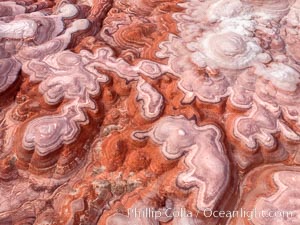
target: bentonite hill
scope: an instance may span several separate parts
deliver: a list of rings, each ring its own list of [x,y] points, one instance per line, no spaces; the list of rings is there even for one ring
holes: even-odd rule
[[[300,0],[54,0],[0,0],[0,225],[236,225],[300,225]]]

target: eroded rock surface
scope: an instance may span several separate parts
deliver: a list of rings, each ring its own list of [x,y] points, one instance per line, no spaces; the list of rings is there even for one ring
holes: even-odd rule
[[[299,201],[300,187],[300,38],[299,34],[300,0],[148,0],[56,0],[22,0],[18,1],[2,0],[0,6],[0,224],[31,224],[136,225],[140,224],[169,225],[298,225],[300,220]]]

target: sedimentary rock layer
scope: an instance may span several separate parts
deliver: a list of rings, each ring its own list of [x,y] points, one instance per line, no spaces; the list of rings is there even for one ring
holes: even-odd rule
[[[195,225],[299,225],[300,145],[300,39],[299,32],[300,0],[147,0],[55,0],[22,0],[18,1],[2,0],[0,6],[0,224],[13,224],[136,225],[140,224]]]

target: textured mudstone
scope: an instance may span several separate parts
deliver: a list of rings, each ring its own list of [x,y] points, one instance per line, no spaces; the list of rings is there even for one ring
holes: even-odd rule
[[[300,35],[300,0],[86,0],[5,0],[0,3],[0,224],[28,224],[137,225],[141,224],[168,225],[298,225],[300,220],[299,204],[300,126]],[[223,216],[216,212],[253,211],[291,212],[271,217],[253,216]],[[217,213],[208,216],[211,210]]]
[[[141,133],[137,132],[133,134],[134,138],[140,139],[146,136],[150,136],[153,141],[162,146],[161,150],[165,157],[169,159],[177,159],[185,155],[185,159],[184,162],[187,168],[185,172],[180,174],[177,179],[178,186],[182,188],[190,188],[196,186],[198,189],[196,204],[197,210],[214,209],[217,203],[224,193],[229,182],[230,173],[228,160],[221,141],[222,134],[218,128],[212,125],[208,125],[197,127],[194,121],[190,121],[182,117],[167,117],[160,120],[149,133]]]

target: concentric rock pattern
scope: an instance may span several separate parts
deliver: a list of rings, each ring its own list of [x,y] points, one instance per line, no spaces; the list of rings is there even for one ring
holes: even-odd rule
[[[118,0],[22,0],[18,1],[2,0],[0,6],[0,224],[11,224],[138,225],[142,224],[193,225],[298,225],[300,220],[300,45],[300,0]],[[247,213],[233,216],[230,212]]]

